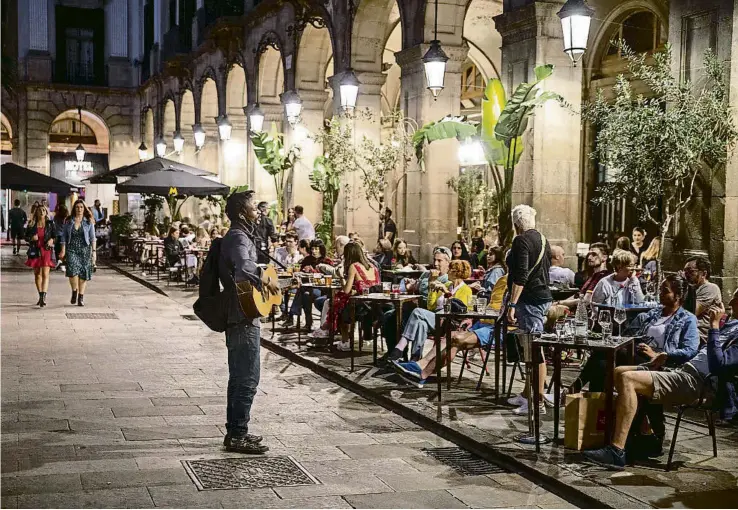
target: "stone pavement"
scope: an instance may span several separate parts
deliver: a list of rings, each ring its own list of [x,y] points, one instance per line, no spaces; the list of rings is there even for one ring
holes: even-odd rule
[[[409,386],[393,374],[383,374],[371,366],[371,344],[364,346],[363,355],[357,355],[356,371],[350,372],[348,353],[330,353],[305,349],[305,343],[298,347],[295,334],[277,332],[273,336],[268,326],[261,335],[264,341],[285,349],[309,364],[323,367],[347,381],[359,384],[379,399],[412,411],[429,421],[439,423],[480,443],[489,445],[494,452],[505,454],[540,473],[547,474],[604,504],[615,507],[738,507],[738,466],[735,461],[738,451],[738,430],[718,428],[718,458],[713,458],[711,441],[702,415],[685,415],[691,420],[682,422],[674,458],[675,471],[664,472],[666,456],[629,467],[623,472],[609,472],[583,463],[580,453],[545,444],[540,455],[536,455],[533,448],[513,441],[514,436],[527,429],[526,418],[513,416],[509,407],[497,405],[493,402],[494,367],[490,366],[491,377],[486,377],[481,392],[474,391],[479,372],[478,366],[466,371],[461,385],[453,382],[451,391],[444,391],[442,404],[437,405],[435,383],[428,383],[423,390]],[[189,306],[193,301],[195,292],[176,285],[169,287],[162,285],[162,289],[179,302]],[[542,431],[551,436],[553,425],[551,409],[542,420]],[[672,433],[675,413],[667,413],[667,449]],[[562,370],[565,383],[575,377],[576,367]],[[517,378],[512,389],[520,392],[523,383]],[[458,376],[460,365],[454,362],[451,373]]]
[[[271,352],[262,349],[262,379],[253,412],[252,433],[263,434],[273,456],[291,456],[319,482],[315,485],[229,490],[198,490],[183,466],[183,460],[247,457],[222,451],[227,365],[222,335],[209,332],[198,322],[183,318],[192,308],[160,295],[111,270],[100,267],[90,284],[84,308],[69,305],[69,286],[61,273],[53,273],[47,309],[32,307],[37,298],[31,274],[5,246],[2,250],[2,394],[2,507],[118,507],[365,508],[570,507],[568,503],[518,475],[504,472],[464,477],[420,450],[452,444]],[[113,313],[116,318],[98,319],[68,318],[67,313]]]

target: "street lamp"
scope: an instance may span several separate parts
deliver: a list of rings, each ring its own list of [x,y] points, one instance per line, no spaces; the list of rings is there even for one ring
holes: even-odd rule
[[[264,119],[264,115],[259,107],[258,102],[254,104],[248,105],[243,107],[244,112],[247,116],[249,120],[249,124],[251,132],[261,132],[263,127]]]
[[[78,162],[82,162],[84,160],[86,151],[85,150],[81,143],[82,133],[82,126],[81,107],[78,107],[79,123],[79,132],[80,142],[75,150],[76,158]]]
[[[484,150],[479,140],[475,140],[470,138],[460,145],[458,154],[461,165],[466,166],[477,165],[486,163]]]
[[[223,115],[215,118],[218,126],[219,137],[221,141],[225,141],[230,139],[232,130],[232,125],[229,120],[227,115]]]
[[[438,9],[438,0],[435,0],[434,39],[431,41],[429,49],[423,57],[424,66],[427,83],[427,87],[431,92],[435,100],[444,87],[445,69],[448,58],[442,48],[437,35]]]
[[[144,142],[142,141],[138,149],[139,157],[140,161],[145,161],[148,157],[147,148]]]
[[[340,91],[341,107],[347,112],[353,111],[356,105],[359,87],[360,83],[356,75],[352,69],[345,72],[343,77],[341,78],[339,87]]]
[[[163,158],[166,153],[167,145],[163,137],[160,136],[156,142],[155,143],[155,147],[156,153],[158,157]]]
[[[591,20],[595,12],[592,8],[587,5],[586,0],[568,0],[558,13],[561,21],[564,43],[564,52],[569,55],[574,65],[580,60],[587,48]]]
[[[181,154],[183,150],[183,148],[185,141],[183,137],[179,131],[175,131],[174,134],[173,141],[174,149],[177,154]]]
[[[203,128],[200,124],[194,124],[193,127],[193,131],[196,148],[199,150],[204,145],[205,141],[205,132]]]
[[[283,104],[284,104],[285,114],[290,125],[294,127],[300,116],[302,108],[302,101],[298,93],[292,89],[283,93],[281,97]]]

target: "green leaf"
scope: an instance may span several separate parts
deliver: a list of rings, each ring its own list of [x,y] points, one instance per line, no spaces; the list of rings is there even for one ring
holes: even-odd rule
[[[413,136],[413,144],[417,161],[423,166],[423,152],[426,144],[439,140],[455,138],[460,141],[477,135],[477,126],[464,121],[454,120],[444,120],[437,122],[429,122],[416,131]]]
[[[536,78],[536,84],[546,79],[552,75],[554,70],[554,64],[546,64],[544,65],[538,66],[534,69],[534,73]]]

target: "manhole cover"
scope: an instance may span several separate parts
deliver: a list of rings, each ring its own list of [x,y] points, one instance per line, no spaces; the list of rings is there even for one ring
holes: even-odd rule
[[[114,313],[66,313],[67,319],[118,319],[117,315]]]
[[[200,320],[198,316],[194,314],[189,314],[187,315],[181,315],[182,318],[187,320],[194,321],[198,321]]]
[[[318,484],[319,482],[291,457],[287,456],[275,456],[273,457],[247,458],[235,458],[203,460],[182,461],[186,470],[199,490],[232,489],[250,489]]]
[[[423,452],[455,470],[459,474],[466,476],[482,475],[500,473],[506,472],[499,467],[469,452],[458,447],[443,447],[441,448],[426,448],[422,449]]]

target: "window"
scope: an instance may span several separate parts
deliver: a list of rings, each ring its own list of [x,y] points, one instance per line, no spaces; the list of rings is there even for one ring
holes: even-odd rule
[[[641,11],[633,14],[625,19],[611,39],[611,44],[608,50],[606,57],[621,57],[621,52],[618,46],[618,41],[622,41],[629,47],[638,53],[652,52],[658,49],[661,45],[661,26],[658,17],[649,11]]]
[[[66,28],[65,32],[66,46],[66,61],[67,79],[69,83],[82,84],[86,84],[93,83],[95,79],[94,64],[94,45],[93,40],[94,32],[92,29],[78,28]]]
[[[475,65],[472,63],[462,69],[461,92],[461,100],[481,97],[483,96],[485,87],[484,78],[481,73]]]
[[[62,119],[53,124],[50,131],[49,143],[65,143],[74,144],[79,143],[91,145],[96,145],[97,141],[94,133],[90,127],[86,124],[82,123],[77,119]]]

